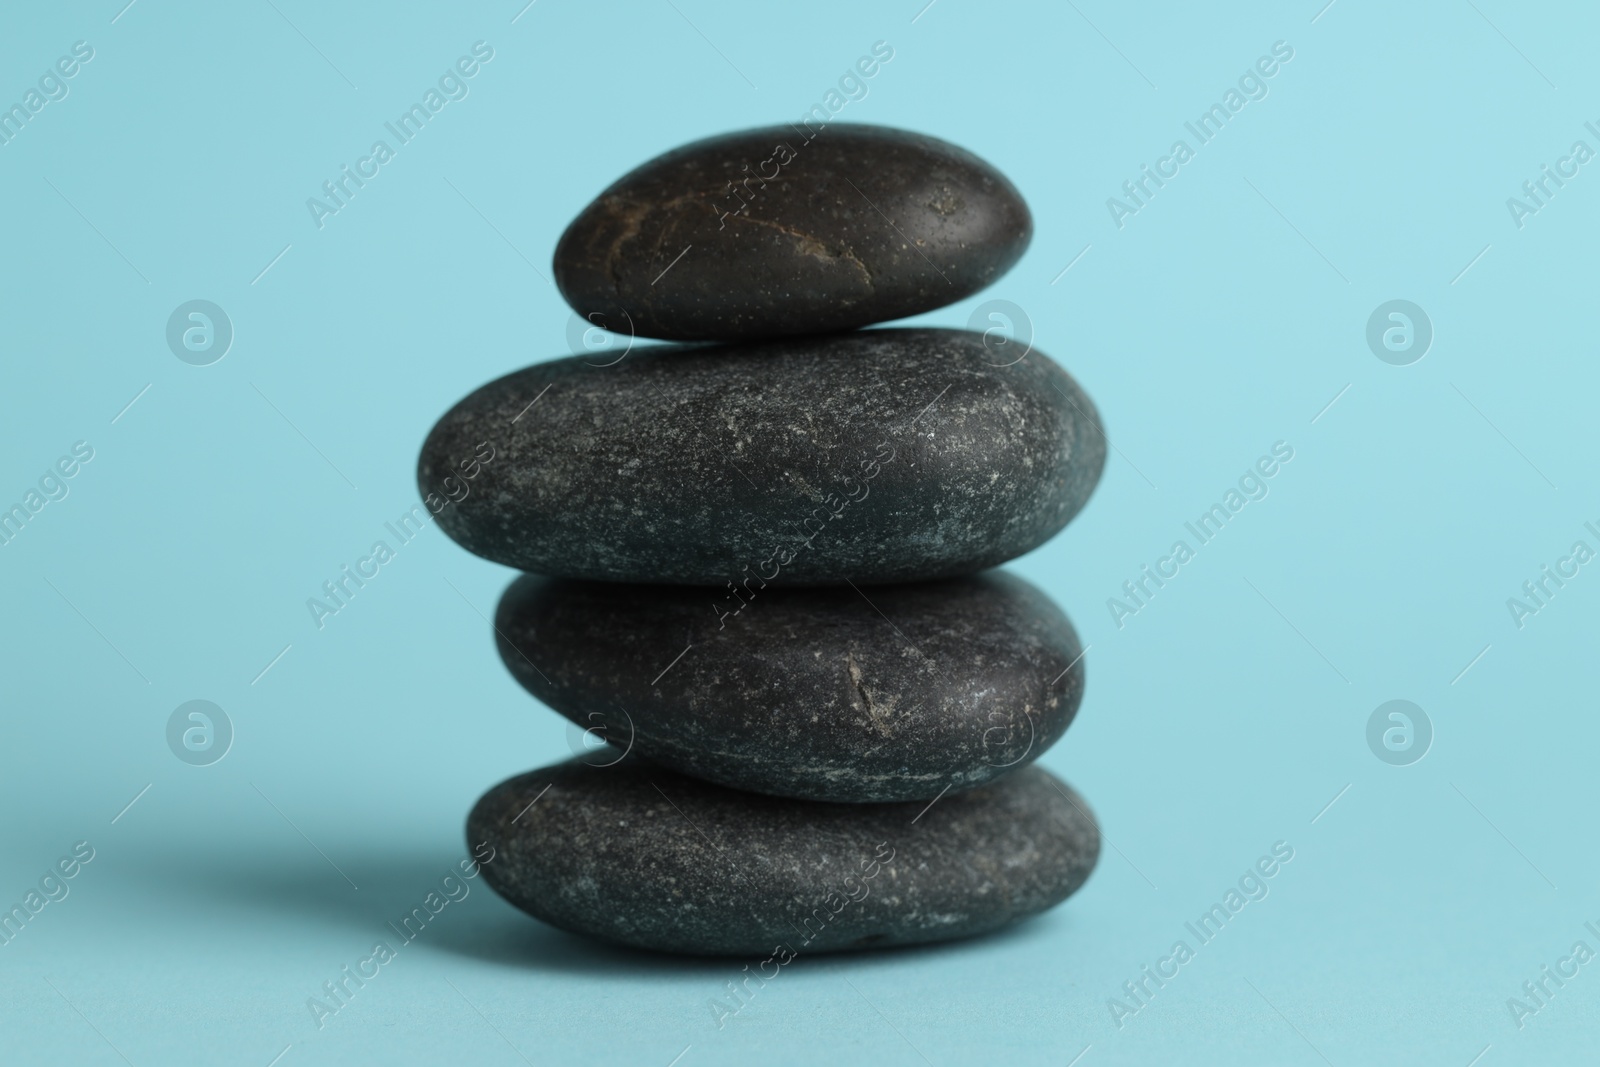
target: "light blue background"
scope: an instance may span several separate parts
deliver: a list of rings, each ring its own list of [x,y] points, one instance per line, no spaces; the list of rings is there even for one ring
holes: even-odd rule
[[[96,456],[0,555],[5,703],[0,901],[11,903],[80,838],[97,856],[0,956],[0,1025],[7,1063],[307,1065],[345,1063],[789,1063],[1260,1064],[1560,1064],[1593,1058],[1600,963],[1589,964],[1519,1030],[1505,1003],[1599,921],[1594,626],[1600,579],[1587,568],[1519,631],[1504,603],[1600,518],[1594,459],[1593,255],[1600,177],[1592,163],[1519,231],[1504,203],[1600,118],[1594,14],[1581,6],[1475,1],[1168,5],[809,2],[782,7],[707,0],[458,4],[193,3],[101,1],[7,11],[0,39],[0,100],[11,102],[80,38],[96,56],[0,154],[6,217],[0,500],[9,505],[80,438]],[[534,704],[500,666],[484,618],[511,575],[426,530],[318,632],[304,602],[415,503],[415,454],[433,419],[474,386],[528,362],[565,355],[569,311],[541,275],[563,226],[605,184],[658,151],[720,131],[798,118],[878,39],[896,54],[839,119],[911,127],[969,147],[1008,173],[1033,206],[1038,232],[1024,260],[990,291],[917,321],[959,327],[983,299],[1011,299],[1099,405],[1117,450],[1090,505],[1063,535],[1013,566],[1061,602],[1089,645],[1087,699],[1072,732],[1043,759],[1092,801],[1109,842],[1093,880],[1063,907],[1005,936],[926,950],[798,960],[720,1031],[708,1006],[738,966],[604,951],[530,922],[476,884],[319,1031],[305,1004],[464,856],[464,812],[496,780],[569,754],[562,720]],[[1271,487],[1121,630],[1105,604],[1279,439],[1296,450]],[[470,86],[320,231],[304,204],[479,39],[496,52]],[[1296,850],[1271,887],[1119,1031],[1106,1004],[1278,839]],[[1104,204],[1279,39],[1296,53],[1254,101],[1121,231]],[[1404,368],[1380,363],[1363,341],[1368,313],[1393,297],[1420,303],[1437,330],[1427,358]],[[180,363],[163,341],[171,310],[195,297],[220,303],[237,329],[230,354],[209,368]],[[184,766],[165,746],[167,715],[196,697],[224,706],[238,734],[215,766]],[[1367,716],[1394,697],[1422,705],[1437,734],[1422,762],[1393,768],[1367,750]]]

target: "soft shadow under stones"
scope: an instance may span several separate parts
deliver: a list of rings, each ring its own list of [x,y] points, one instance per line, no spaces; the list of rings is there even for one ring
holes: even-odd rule
[[[738,979],[747,963],[752,974],[771,952],[752,956],[687,956],[614,945],[557,929],[505,905],[497,914],[486,908],[435,942],[434,949],[501,966],[599,978],[706,979],[716,986],[705,995],[714,995],[726,981]],[[930,944],[829,952],[799,952],[778,973],[848,973],[866,967],[900,964],[922,965],[957,962],[979,952],[1004,951],[1034,944],[1056,926],[1070,926],[1072,918],[1057,909],[988,934]],[[774,934],[774,945],[784,940],[781,934]]]
[[[340,855],[340,866],[360,888],[354,889],[318,855],[297,849],[224,856],[158,848],[130,858],[118,873],[129,889],[152,900],[147,922],[162,914],[188,927],[196,915],[208,915],[261,930],[319,930],[326,945],[328,974],[367,954],[379,940],[398,948],[402,940],[391,925],[418,906],[466,854],[464,848],[441,840],[432,848],[371,850]],[[720,986],[747,963],[754,969],[763,957],[683,956],[613,945],[564,931],[526,915],[499,897],[480,876],[466,881],[468,895],[449,904],[397,952],[397,965],[410,955],[453,956],[502,967],[602,978],[708,979]],[[828,953],[801,951],[781,972],[954,959],[972,951],[1009,948],[1073,918],[1057,910],[984,936],[936,944]]]

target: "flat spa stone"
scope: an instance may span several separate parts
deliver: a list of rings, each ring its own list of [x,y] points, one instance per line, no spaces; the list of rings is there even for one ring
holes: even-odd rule
[[[598,741],[610,741],[589,763],[638,757],[723,786],[798,799],[841,802],[924,801],[981,785],[1035,759],[1063,734],[1079,706],[1084,686],[1081,645],[1068,619],[1042,592],[1013,575],[991,572],[970,578],[874,587],[869,601],[850,587],[760,591],[749,603],[699,587],[561,581],[525,576],[512,583],[501,601],[495,624],[502,659],[519,682]]]
[[[1072,379],[1039,351],[1003,359],[976,332],[942,329],[885,330],[724,346],[635,350],[608,367],[575,357],[538,364],[480,387],[443,416],[423,445],[417,479],[442,528],[463,547],[498,563],[549,576],[615,581],[711,585],[745,595],[767,585],[906,582],[975,573],[1036,548],[1058,532],[1086,502],[1103,469],[1107,444],[1093,405]],[[465,481],[458,472],[469,462],[476,477]]]
[[[483,795],[468,818],[468,840],[493,846],[496,858],[482,867],[488,883],[511,904],[556,927],[613,943],[680,954],[748,956],[753,974],[764,960],[766,976],[801,954],[950,940],[991,931],[1051,908],[1082,886],[1095,865],[1101,837],[1082,798],[1040,767],[1028,767],[1007,778],[931,804],[836,805],[746,794],[636,763],[596,768],[575,761],[513,777]]]
[[[553,263],[555,283],[578,315],[616,332],[675,340],[730,340],[846,330],[926,312],[965,298],[994,282],[1020,258],[1032,237],[1032,217],[1016,188],[997,170],[970,152],[932,137],[884,127],[829,123],[826,127],[778,126],[713,137],[665,153],[624,175],[581,212],[558,241]]]

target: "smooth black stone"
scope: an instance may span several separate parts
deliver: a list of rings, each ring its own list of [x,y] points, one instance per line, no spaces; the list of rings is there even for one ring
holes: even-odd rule
[[[557,245],[553,265],[556,285],[578,314],[613,331],[673,340],[730,340],[844,330],[914,315],[961,300],[997,280],[1022,256],[1032,236],[1032,217],[1016,188],[996,169],[964,149],[925,135],[883,127],[832,124],[809,135],[806,127],[778,126],[713,137],[678,148],[641,165],[610,186],[570,224]]]
[[[1057,533],[1086,502],[1104,467],[1106,442],[1093,405],[1069,376],[1039,351],[1001,367],[974,331],[889,329],[740,345],[636,351],[608,368],[575,357],[538,364],[487,384],[458,403],[434,427],[422,448],[418,483],[425,498],[458,501],[438,509],[439,526],[469,551],[524,571],[570,578],[742,587],[909,581],[975,573],[1033,549]],[[492,452],[467,482],[459,465]]]
[[[494,621],[502,658],[514,676],[537,697],[610,747],[593,754],[590,763],[607,763],[633,755],[720,785],[792,798],[840,802],[923,801],[981,785],[1035,759],[1063,734],[1079,706],[1085,684],[1079,639],[1065,616],[1042,592],[1015,576],[995,572],[947,581],[874,587],[869,601],[851,587],[767,590],[745,605],[696,587],[560,581],[525,576],[508,587]]]
[[[771,956],[943,941],[988,932],[1043,911],[1066,898],[1087,880],[1099,853],[1099,829],[1081,798],[1038,766],[933,804],[836,805],[741,793],[636,763],[603,768],[570,762],[505,780],[480,799],[467,820],[469,843],[489,842],[496,857],[482,868],[488,883],[510,903],[554,926],[614,943],[681,954],[746,956],[754,964]]]

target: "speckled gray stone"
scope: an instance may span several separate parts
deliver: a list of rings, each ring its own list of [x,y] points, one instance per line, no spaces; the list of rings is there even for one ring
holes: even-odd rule
[[[481,797],[468,819],[468,841],[490,843],[496,858],[482,868],[488,883],[509,902],[556,927],[615,943],[675,953],[748,957],[753,972],[769,957],[779,967],[799,954],[948,940],[991,931],[1054,906],[1084,884],[1099,854],[1099,832],[1082,799],[1038,766],[933,804],[836,805],[746,794],[633,762],[603,769],[571,762],[510,778]]]
[[[1102,472],[1107,446],[1093,405],[1070,377],[1039,351],[1001,367],[978,333],[946,329],[884,330],[736,345],[633,351],[613,366],[599,367],[581,356],[541,363],[487,384],[453,407],[428,434],[419,463],[419,488],[443,500],[460,462],[493,446],[463,499],[439,511],[438,524],[463,547],[497,562],[547,576],[729,587],[906,581],[969,574],[1018,556],[1050,539],[1082,507]]]
[[[971,153],[933,137],[883,127],[829,123],[826,127],[780,126],[719,136],[689,144],[647,162],[611,185],[571,223],[558,243],[553,264],[555,283],[579,315],[615,331],[675,340],[730,340],[843,330],[913,315],[958,301],[992,283],[1020,258],[1032,237],[1032,219],[1019,193],[1001,173]]]
[[[594,763],[635,755],[720,785],[795,798],[841,802],[924,800],[980,785],[1037,758],[1064,733],[1079,705],[1085,684],[1079,639],[1065,616],[1042,592],[1013,575],[994,572],[944,581],[872,587],[869,600],[851,587],[766,590],[747,603],[696,587],[517,579],[502,598],[495,623],[501,655],[513,675],[538,698],[611,747],[594,756]]]

